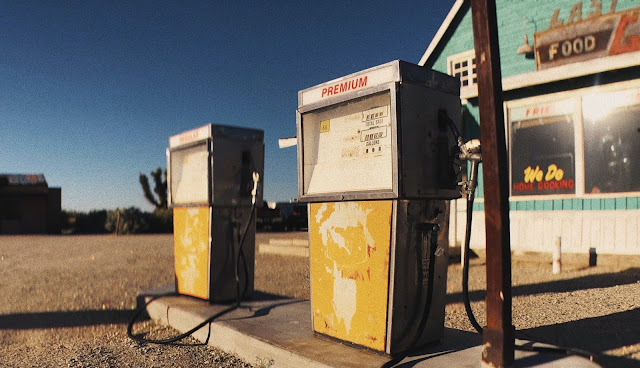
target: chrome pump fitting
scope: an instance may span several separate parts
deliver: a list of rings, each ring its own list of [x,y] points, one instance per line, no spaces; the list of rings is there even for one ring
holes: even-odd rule
[[[482,162],[481,147],[480,139],[473,139],[463,144],[461,139],[458,139],[458,141],[460,152],[458,158],[462,160],[471,162],[471,167],[469,177],[466,182],[462,183],[467,194],[467,199],[472,200],[475,194],[475,190],[477,186],[478,172],[479,163]]]

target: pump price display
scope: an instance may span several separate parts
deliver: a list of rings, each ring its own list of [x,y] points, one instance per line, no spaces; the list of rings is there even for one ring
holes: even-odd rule
[[[306,194],[340,193],[353,191],[386,190],[392,189],[392,151],[390,105],[389,91],[308,112],[302,115],[304,188]]]

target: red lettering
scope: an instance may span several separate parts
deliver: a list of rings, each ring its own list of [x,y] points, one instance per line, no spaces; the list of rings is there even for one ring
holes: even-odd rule
[[[556,190],[569,189],[574,190],[575,184],[573,179],[568,180],[564,179],[559,181],[546,181],[538,182],[538,190],[543,191],[543,190],[552,191]]]
[[[534,190],[533,183],[528,183],[521,182],[513,184],[513,191],[519,192],[528,191],[532,191]]]
[[[369,77],[365,76],[364,78],[360,78],[359,81],[359,87],[365,87],[367,84],[367,78]]]
[[[631,15],[622,15],[617,29],[616,30],[610,49],[610,55],[616,55],[640,50],[640,35],[630,35],[625,38],[625,33],[628,25],[638,21],[638,13],[635,12]]]
[[[546,115],[554,113],[556,109],[554,105],[547,105],[545,106],[539,106],[531,108],[527,108],[526,111],[525,116],[528,117],[537,117],[542,115]]]
[[[349,81],[344,82],[323,88],[321,92],[321,97],[326,97],[338,94],[367,86],[368,78],[367,76],[363,76],[365,77],[355,78]]]

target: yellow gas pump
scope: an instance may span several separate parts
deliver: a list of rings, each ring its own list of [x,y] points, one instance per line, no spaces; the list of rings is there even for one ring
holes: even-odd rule
[[[169,205],[173,208],[174,222],[174,245],[176,292],[215,302],[224,302],[250,296],[254,288],[255,228],[254,202],[261,203],[262,191],[257,185],[263,176],[264,156],[263,131],[236,127],[210,124],[170,137],[167,152]],[[236,280],[236,274],[239,278],[240,288]]]
[[[313,330],[317,333],[392,355],[439,339],[443,335],[448,253],[448,229],[449,199],[461,196],[452,149],[458,145],[448,123],[460,121],[459,82],[454,78],[404,61],[394,61],[300,91],[297,114],[298,166],[298,199],[309,203],[311,306]]]

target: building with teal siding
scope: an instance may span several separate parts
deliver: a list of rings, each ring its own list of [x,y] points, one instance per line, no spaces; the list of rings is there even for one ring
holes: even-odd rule
[[[513,250],[551,252],[556,238],[561,237],[563,252],[587,253],[593,247],[599,253],[640,254],[640,3],[636,0],[496,0],[509,172],[510,196],[511,244]],[[419,64],[460,78],[465,139],[480,138],[477,86],[470,0],[457,0],[421,60]],[[483,187],[481,179],[476,199],[471,246],[478,249],[485,247]],[[462,199],[452,206],[450,239],[459,245],[464,237],[466,205]]]

